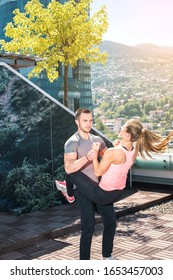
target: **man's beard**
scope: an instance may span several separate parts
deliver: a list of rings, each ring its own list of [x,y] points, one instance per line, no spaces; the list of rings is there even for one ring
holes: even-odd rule
[[[86,129],[84,128],[79,127],[81,131],[85,133],[89,133],[91,129],[91,128]]]

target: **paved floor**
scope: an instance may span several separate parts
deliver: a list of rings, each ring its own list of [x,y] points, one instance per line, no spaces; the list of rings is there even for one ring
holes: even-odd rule
[[[79,251],[80,225],[79,213],[76,201],[75,203],[63,205],[44,210],[26,214],[19,216],[13,216],[6,213],[0,213],[0,260],[30,260],[34,259],[47,260],[61,260],[65,259],[70,260],[75,260],[79,259],[78,253]],[[113,254],[117,259],[124,260],[141,260],[145,259],[152,260],[173,260],[173,215],[165,214],[155,214],[145,210],[147,206],[173,198],[172,193],[161,193],[145,191],[137,191],[139,192],[116,203],[115,209],[118,220],[114,244],[114,250]],[[101,256],[102,228],[101,217],[96,214],[96,229],[92,244],[91,260],[99,260]],[[134,214],[135,210],[139,211]]]

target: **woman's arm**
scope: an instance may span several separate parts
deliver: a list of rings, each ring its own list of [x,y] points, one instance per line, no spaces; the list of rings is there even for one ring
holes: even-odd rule
[[[100,176],[106,172],[110,165],[112,161],[110,156],[109,149],[104,153],[102,160],[101,160],[99,164],[98,159],[99,158],[95,158],[93,161],[93,163],[95,175],[99,177]]]
[[[93,164],[95,175],[99,177],[100,176],[103,174],[103,172],[100,167],[100,165],[102,161],[102,165],[104,164],[105,167],[103,168],[107,170],[109,166],[111,164],[108,164],[108,167],[105,164],[107,156],[106,155],[109,149],[106,149],[102,155],[102,160],[101,160],[100,164],[98,160],[98,155],[100,155],[100,143],[98,142],[94,142],[92,145],[92,149],[97,152],[97,156],[93,159]],[[100,174],[100,172],[102,173],[102,174]]]
[[[109,168],[112,163],[115,164],[120,164],[124,162],[125,160],[125,155],[123,151],[120,149],[111,148],[107,149],[103,156],[102,160],[99,163],[97,158],[94,158],[93,162],[94,170],[96,176],[102,176]]]
[[[125,160],[125,156],[124,152],[120,149],[110,148],[108,148],[105,152],[103,156],[103,157],[99,163],[98,158],[99,157],[95,157],[93,160],[94,171],[96,176],[101,176],[107,171],[111,164],[112,163],[116,164],[120,164],[124,162]],[[93,143],[92,148],[96,151],[98,152],[99,150],[99,143]]]
[[[134,160],[135,162],[137,155],[138,157],[138,151],[135,146],[135,151],[132,159],[134,163]]]

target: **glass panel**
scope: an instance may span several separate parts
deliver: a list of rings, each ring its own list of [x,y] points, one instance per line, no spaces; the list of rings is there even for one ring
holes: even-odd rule
[[[48,207],[53,204],[56,204],[56,196],[57,192],[54,186],[54,179],[58,177],[61,181],[64,177],[63,158],[64,146],[65,141],[76,131],[76,126],[74,120],[74,113],[65,107],[58,101],[29,81],[19,73],[3,63],[0,63],[0,210],[8,210],[12,208],[20,207],[24,212],[36,210],[40,207]],[[112,144],[106,139],[104,140],[109,147]],[[92,130],[92,133],[99,134],[96,130]]]

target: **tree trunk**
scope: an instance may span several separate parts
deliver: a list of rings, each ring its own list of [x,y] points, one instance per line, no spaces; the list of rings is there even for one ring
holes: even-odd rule
[[[64,105],[68,108],[68,65],[67,65],[65,66],[64,67],[64,102],[63,100]]]

